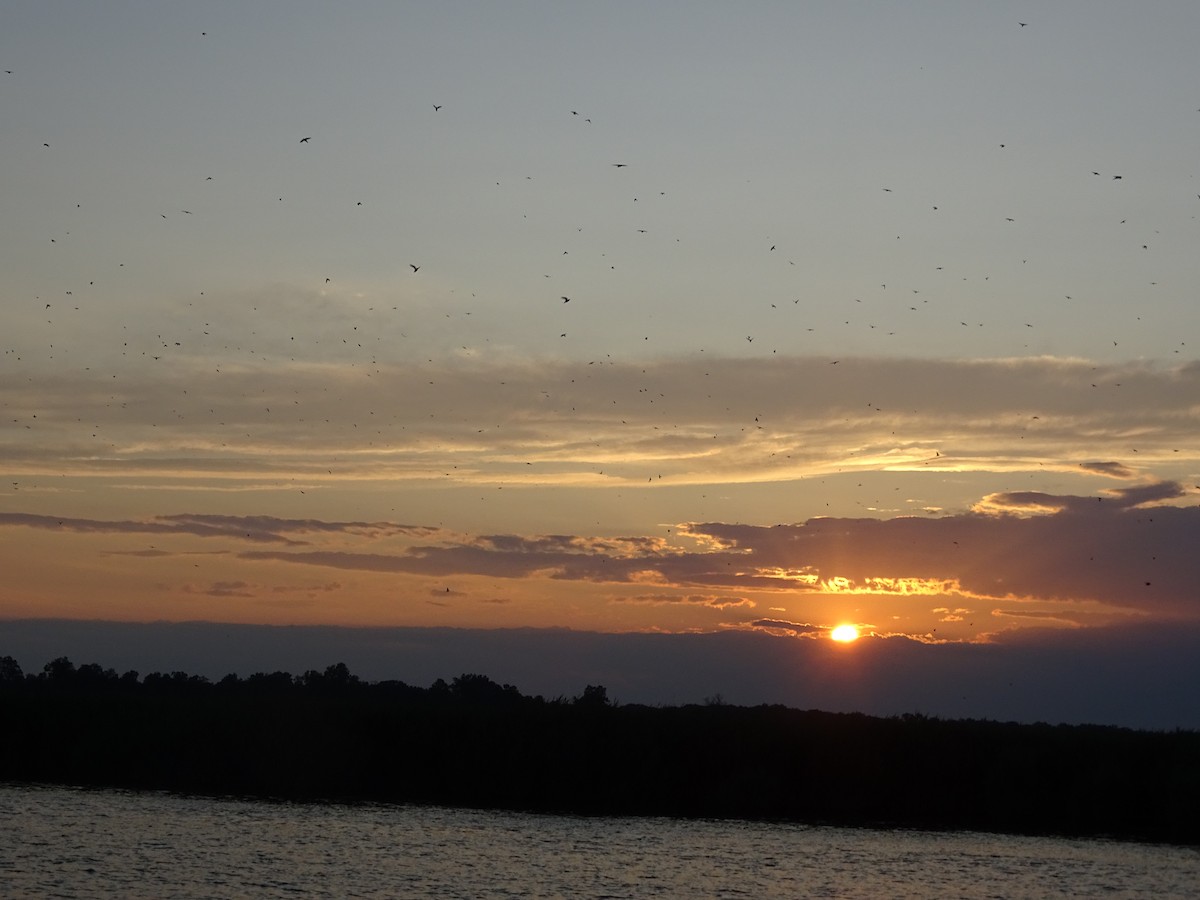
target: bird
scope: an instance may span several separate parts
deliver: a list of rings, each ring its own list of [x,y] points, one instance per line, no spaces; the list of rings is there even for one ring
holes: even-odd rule
[[[562,302],[566,303],[570,302],[570,298],[566,296],[561,296]]]
[[[439,111],[442,107],[442,106],[437,104],[433,104],[433,107],[435,111]]]
[[[627,164],[619,163],[615,163],[611,166],[620,168],[621,167],[627,167]]]
[[[410,266],[414,272],[414,273],[418,271],[420,267],[421,266],[413,265],[415,264],[410,264]]]
[[[311,139],[311,137],[305,137],[300,140],[300,144],[301,143],[309,142]]]

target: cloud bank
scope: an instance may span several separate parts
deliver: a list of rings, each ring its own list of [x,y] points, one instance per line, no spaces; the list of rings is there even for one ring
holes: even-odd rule
[[[1200,728],[1200,701],[1192,686],[1200,682],[1197,626],[1096,629],[1064,633],[1037,630],[990,644],[928,644],[901,638],[864,638],[850,646],[746,632],[691,634],[604,634],[556,629],[349,628],[240,626],[201,623],[145,624],[25,620],[0,622],[0,654],[13,655],[26,671],[38,671],[45,662],[65,654],[78,664],[92,661],[122,671],[184,671],[216,679],[226,674],[283,671],[295,674],[344,661],[354,673],[370,680],[397,679],[423,686],[464,673],[480,673],[534,695],[573,697],[589,684],[605,684],[610,697],[624,703],[681,704],[716,698],[735,704],[781,703],[794,707],[888,715],[909,713],[1031,722],[1114,724],[1153,729]]]
[[[881,518],[823,517],[772,525],[708,522],[681,523],[668,535],[595,536],[562,534],[465,534],[436,527],[379,522],[175,514],[140,521],[79,519],[0,512],[0,527],[75,533],[204,538],[252,570],[277,571],[278,565],[416,577],[518,580],[607,586],[624,605],[649,607],[702,607],[731,613],[754,608],[757,598],[777,596],[794,610],[830,597],[856,598],[883,615],[890,606],[915,604],[945,617],[951,608],[979,609],[979,634],[1042,616],[1073,624],[1130,618],[1200,620],[1195,587],[1200,583],[1200,556],[1194,551],[1200,528],[1200,505],[1173,506],[1190,492],[1176,482],[1155,482],[1108,489],[1093,497],[1026,492],[995,492],[962,514]],[[218,583],[241,586],[246,579],[227,577]],[[890,633],[881,622],[868,622],[881,633]],[[732,618],[728,624],[752,624],[748,618]],[[155,553],[172,546],[160,540]],[[968,618],[960,612],[944,623]],[[796,631],[796,623],[774,626]]]

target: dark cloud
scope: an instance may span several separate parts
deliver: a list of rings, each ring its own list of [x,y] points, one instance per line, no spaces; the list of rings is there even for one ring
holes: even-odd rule
[[[214,581],[206,587],[195,586],[188,584],[183,585],[178,589],[181,594],[202,594],[207,596],[223,598],[254,598],[257,594],[254,586],[244,581],[237,580],[235,581]]]
[[[1115,498],[1122,507],[1137,507],[1183,497],[1190,493],[1182,485],[1172,481],[1161,481],[1128,488],[1105,491],[1106,496]]]
[[[575,696],[588,684],[605,684],[611,697],[623,703],[697,703],[718,693],[734,704],[782,703],[793,707],[892,715],[907,713],[1002,720],[1113,724],[1157,729],[1200,728],[1200,625],[1148,625],[1086,629],[1034,629],[1005,635],[988,644],[927,643],[903,638],[864,637],[850,645],[746,630],[688,634],[604,634],[558,629],[349,628],[306,626],[240,626],[202,623],[146,624],[37,620],[0,621],[0,653],[13,656],[26,671],[38,671],[44,663],[65,654],[76,663],[96,662],[123,671],[185,671],[217,679],[226,674],[320,669],[340,661],[367,680],[397,679],[420,686],[474,671],[533,695]]]
[[[1127,488],[1105,490],[1102,497],[1089,497],[1070,495],[1054,495],[1041,492],[1001,492],[989,495],[982,501],[979,508],[984,511],[999,512],[1032,513],[1070,511],[1085,512],[1098,502],[1106,502],[1118,508],[1129,508],[1185,496],[1188,492],[1178,482],[1160,481]]]
[[[1056,623],[1069,626],[1104,625],[1106,620],[1094,614],[1090,615],[1085,612],[1067,611],[1053,611],[1029,609],[1010,609],[998,608],[991,611],[990,615],[998,619],[1040,623]],[[988,636],[993,639],[997,636],[993,634]]]
[[[192,515],[161,516],[147,521],[105,521],[0,513],[0,523],[75,532],[183,534],[283,545],[282,549],[242,551],[236,555],[243,561],[273,561],[348,570],[399,573],[444,578],[469,575],[623,584],[653,584],[664,597],[680,590],[721,591],[779,590],[797,597],[813,592],[856,592],[875,595],[962,594],[981,598],[1105,603],[1107,607],[1175,617],[1200,617],[1195,585],[1200,584],[1200,555],[1194,551],[1200,528],[1200,507],[1172,505],[1188,492],[1177,482],[1154,482],[1113,490],[1091,497],[1033,492],[1005,492],[989,495],[971,511],[957,515],[889,518],[816,518],[795,524],[762,525],[703,522],[686,524],[676,529],[684,540],[692,539],[698,549],[687,549],[654,536],[602,538],[562,534],[525,536],[513,534],[455,537],[436,528],[388,523]],[[350,549],[292,550],[312,534],[335,534],[352,545],[385,536],[423,539],[421,543],[385,553]]]
[[[775,619],[758,619],[749,624],[754,628],[776,633],[780,632],[803,636],[816,636],[828,633],[830,627],[826,626]]]
[[[1136,477],[1136,472],[1123,464],[1118,462],[1086,462],[1080,464],[1080,468],[1091,473],[1117,478],[1127,479]]]
[[[405,535],[428,535],[437,532],[437,528],[382,522],[343,521],[326,521],[314,519],[287,519],[268,516],[234,516],[199,514],[178,514],[157,516],[155,520],[178,525],[182,528],[211,529],[215,533],[239,537],[253,541],[280,542],[290,544],[307,543],[285,537],[290,534],[345,534],[366,537]]]
[[[641,536],[606,538],[585,537],[574,535],[547,535],[527,536],[511,534],[477,536],[472,542],[472,546],[488,550],[511,553],[542,554],[600,554],[619,557],[630,556],[663,555],[671,552],[664,540],[660,538]],[[421,548],[422,551],[429,551],[435,548]]]
[[[797,524],[768,526],[721,523],[691,523],[679,531],[700,540],[705,549],[685,552],[656,539],[597,540],[563,535],[542,537],[492,536],[468,542],[418,546],[396,554],[325,551],[246,551],[239,555],[246,560],[271,560],[337,568],[433,576],[474,575],[619,583],[652,581],[678,587],[788,590],[797,594],[821,589],[885,594],[961,592],[982,597],[1103,602],[1113,607],[1181,616],[1200,616],[1193,585],[1200,583],[1200,554],[1193,552],[1200,529],[1200,508],[1152,504],[1183,496],[1181,485],[1164,482],[1111,491],[1104,498],[1017,492],[990,495],[975,512],[943,517],[876,519],[816,518]]]
[[[190,514],[161,515],[147,520],[100,520],[17,513],[0,513],[0,526],[7,525],[80,533],[147,534],[163,535],[184,534],[208,538],[215,537],[235,538],[257,543],[274,543],[297,546],[309,543],[286,536],[292,534],[336,533],[366,537],[397,535],[428,535],[437,532],[436,528],[389,523],[349,522],[285,519],[266,516],[233,516]]]
[[[744,607],[754,607],[756,603],[748,598],[706,594],[689,594],[653,593],[630,596],[618,596],[612,598],[612,602],[653,605],[689,605],[704,606],[720,609],[726,609]]]
[[[688,525],[690,532],[717,540],[730,552],[740,554],[744,568],[808,568],[824,579],[847,578],[847,587],[869,589],[878,579],[908,578],[955,583],[962,591],[987,597],[1013,596],[1051,600],[1098,600],[1113,606],[1188,617],[1200,616],[1194,585],[1200,583],[1200,555],[1194,550],[1200,529],[1200,506],[1146,505],[1185,494],[1180,485],[1169,482],[1115,491],[1111,499],[1020,493],[993,495],[991,508],[1045,511],[1039,515],[993,515],[980,512],[934,518],[854,519],[814,519],[798,525],[761,526],[709,523]]]

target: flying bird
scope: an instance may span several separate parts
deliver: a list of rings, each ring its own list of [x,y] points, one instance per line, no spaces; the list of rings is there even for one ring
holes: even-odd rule
[[[305,137],[300,140],[300,144],[301,143],[309,142],[311,139],[311,137]]]
[[[562,302],[566,303],[570,302],[570,298],[566,296],[561,296]]]
[[[412,264],[410,264],[410,266],[414,272],[414,273],[418,271],[420,267],[416,265]]]
[[[627,166],[627,164],[617,163],[611,165],[613,165],[613,167],[618,167],[618,168]]]
[[[434,107],[435,111],[439,111],[442,107],[441,105],[433,104],[433,109]]]

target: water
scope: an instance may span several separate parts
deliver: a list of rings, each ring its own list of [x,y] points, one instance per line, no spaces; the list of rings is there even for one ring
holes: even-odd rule
[[[398,806],[277,803],[115,791],[0,785],[0,895],[6,897],[239,898],[243,897],[634,898],[650,897],[779,898],[816,897],[861,898],[1200,897],[1200,852],[1193,848],[963,833],[888,831],[724,821],[618,818],[581,818]]]

